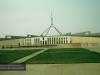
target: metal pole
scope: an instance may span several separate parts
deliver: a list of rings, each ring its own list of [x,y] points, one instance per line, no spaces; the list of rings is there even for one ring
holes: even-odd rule
[[[51,26],[47,28],[41,35],[45,33]]]
[[[60,35],[62,35],[62,34],[57,28],[53,26]]]
[[[51,25],[47,32],[45,36],[46,36],[51,28]]]

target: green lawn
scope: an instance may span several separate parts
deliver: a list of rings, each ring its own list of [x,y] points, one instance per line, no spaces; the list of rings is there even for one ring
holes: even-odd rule
[[[59,52],[72,51],[89,51],[89,50],[81,48],[57,48],[53,49],[50,49],[44,52]]]
[[[24,50],[0,50],[0,63],[9,63],[13,61],[26,56],[33,53],[38,51],[42,49],[33,49],[35,50],[30,49],[26,49]]]
[[[100,53],[95,52],[87,50],[88,49],[78,48],[65,48],[61,49],[50,49],[34,57],[29,59],[30,60],[25,61],[25,63],[30,63],[31,65],[31,63],[46,64],[46,63],[49,64],[53,64],[51,63],[55,64],[59,64],[62,63],[60,64],[64,63],[62,64],[71,63],[100,63]]]

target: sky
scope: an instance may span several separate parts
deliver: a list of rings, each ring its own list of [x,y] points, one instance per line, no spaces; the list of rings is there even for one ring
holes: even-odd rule
[[[0,38],[6,37],[5,36],[5,35],[22,36],[26,36],[27,34],[36,35],[41,35],[43,31],[45,31],[51,24],[51,18],[50,20],[51,15],[51,11],[52,11],[53,19],[53,24],[61,33],[65,34],[70,32],[74,34],[75,33],[87,31],[91,31],[93,33],[100,32],[100,0],[0,0]],[[49,31],[48,35],[58,35],[57,31],[53,28],[51,28],[50,33]]]

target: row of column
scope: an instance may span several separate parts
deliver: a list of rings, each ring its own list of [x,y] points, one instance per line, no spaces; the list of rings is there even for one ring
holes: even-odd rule
[[[58,40],[56,39],[54,40],[50,40],[42,41],[42,44],[63,44],[67,43],[67,39],[63,40],[59,40],[58,38]]]

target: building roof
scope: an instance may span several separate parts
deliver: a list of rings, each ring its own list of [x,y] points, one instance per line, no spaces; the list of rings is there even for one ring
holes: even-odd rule
[[[22,38],[26,38],[37,37],[36,35],[32,35],[22,36],[16,36],[6,35],[5,38],[0,38],[0,41],[9,40],[18,39]]]

